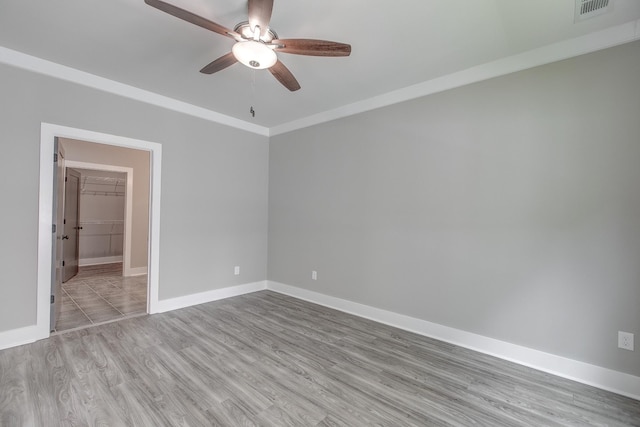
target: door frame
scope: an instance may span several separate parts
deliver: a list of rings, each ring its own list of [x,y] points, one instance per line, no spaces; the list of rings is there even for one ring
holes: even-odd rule
[[[66,160],[66,167],[104,171],[111,172],[126,173],[126,178],[125,195],[124,234],[123,239],[124,243],[123,248],[123,276],[132,276],[136,275],[147,274],[146,268],[144,272],[134,271],[131,266],[132,244],[132,235],[133,183],[134,177],[133,172],[133,168],[113,165],[101,164],[78,161]]]
[[[36,340],[50,337],[50,298],[52,282],[52,243],[55,235],[52,231],[53,213],[54,142],[56,137],[81,140],[94,143],[110,145],[147,151],[150,153],[149,230],[148,261],[148,286],[147,313],[158,313],[159,275],[160,211],[162,146],[158,143],[42,122],[41,127],[40,152],[38,249],[38,263],[36,305],[37,312],[36,321]]]
[[[56,137],[54,140],[54,153],[57,153],[54,163],[53,192],[53,198],[52,223],[55,224],[56,230],[52,237],[52,283],[50,309],[50,330],[54,330],[58,318],[61,311],[62,295],[62,279],[63,273],[62,269],[63,247],[63,243],[62,238],[64,226],[64,213],[65,179],[66,174],[65,163],[65,152],[61,142]]]

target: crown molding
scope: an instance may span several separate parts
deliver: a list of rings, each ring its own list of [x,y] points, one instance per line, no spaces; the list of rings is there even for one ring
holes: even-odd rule
[[[268,135],[274,136],[361,113],[422,97],[493,78],[589,53],[630,42],[640,39],[640,19],[603,30],[538,48],[423,82],[371,98],[272,127]]]
[[[235,128],[268,137],[274,136],[391,105],[437,93],[508,74],[574,57],[630,42],[640,39],[640,19],[610,28],[545,46],[433,79],[374,97],[274,126],[270,128],[258,125],[149,91],[138,88],[23,53],[0,46],[0,62],[9,65],[93,88]]]
[[[264,136],[269,136],[269,129],[265,127],[251,123],[204,108],[149,91],[92,74],[0,46],[0,62],[12,66],[74,83],[142,102],[189,115],[206,120],[257,134]]]

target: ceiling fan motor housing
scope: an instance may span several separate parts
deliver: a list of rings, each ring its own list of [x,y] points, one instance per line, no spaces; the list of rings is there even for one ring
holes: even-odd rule
[[[239,23],[234,27],[234,31],[239,34],[240,34],[242,38],[249,40],[255,40],[254,36],[255,32],[251,27],[248,21],[244,21]],[[276,32],[270,28],[269,28],[264,35],[259,36],[259,41],[269,43],[273,40],[278,39],[278,36]]]

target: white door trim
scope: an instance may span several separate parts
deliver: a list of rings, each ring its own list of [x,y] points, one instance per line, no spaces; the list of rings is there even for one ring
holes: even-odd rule
[[[54,141],[55,137],[74,139],[97,143],[149,151],[151,160],[150,187],[150,202],[148,288],[147,313],[158,313],[160,218],[161,170],[162,145],[158,143],[63,126],[46,123],[41,123],[40,157],[39,200],[38,259],[37,290],[36,340],[49,337],[50,303],[52,256],[53,180],[53,171]]]
[[[113,165],[101,164],[69,160],[66,160],[66,167],[124,173],[126,174],[125,201],[124,245],[123,248],[123,276],[132,276],[131,258],[132,254],[132,226],[133,188],[133,183],[134,177],[133,172],[133,168]]]

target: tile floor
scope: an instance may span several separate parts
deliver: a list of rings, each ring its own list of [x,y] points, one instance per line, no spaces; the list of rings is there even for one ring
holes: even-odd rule
[[[147,276],[122,277],[122,263],[101,265],[80,267],[78,274],[62,285],[62,302],[61,311],[55,327],[56,332],[97,324],[146,313],[147,300]]]

